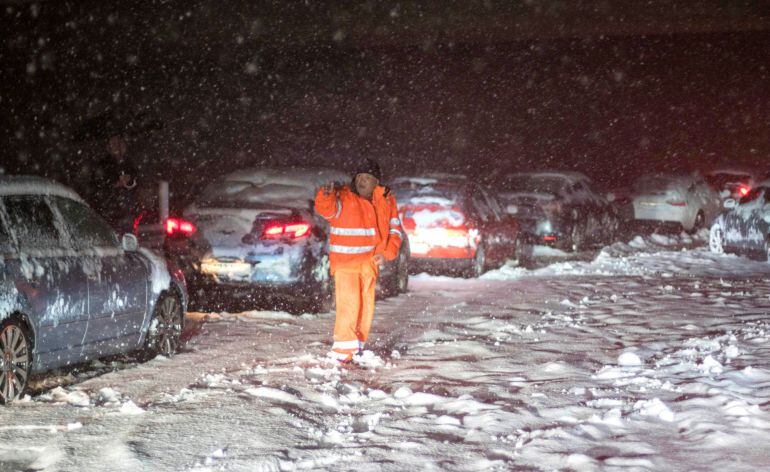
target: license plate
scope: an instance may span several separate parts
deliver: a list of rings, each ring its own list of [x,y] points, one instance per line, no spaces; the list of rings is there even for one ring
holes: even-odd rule
[[[423,243],[414,243],[410,241],[410,250],[412,253],[421,254],[425,254],[429,252],[430,248],[429,244]]]
[[[201,271],[205,273],[220,275],[245,274],[250,273],[252,267],[251,264],[243,262],[203,262],[201,265]]]

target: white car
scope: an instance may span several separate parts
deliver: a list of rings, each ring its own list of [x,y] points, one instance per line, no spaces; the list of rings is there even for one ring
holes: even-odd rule
[[[709,245],[711,252],[719,254],[726,253],[732,253],[746,255],[762,260],[770,257],[770,180],[761,183],[738,201],[731,198],[725,200],[724,206],[727,210],[716,219],[710,230]]]
[[[687,232],[693,233],[704,227],[709,227],[721,210],[721,200],[719,194],[709,186],[703,178],[698,173],[688,174],[659,173],[643,176],[634,184],[633,201],[634,219],[638,221],[651,221],[679,225]]]

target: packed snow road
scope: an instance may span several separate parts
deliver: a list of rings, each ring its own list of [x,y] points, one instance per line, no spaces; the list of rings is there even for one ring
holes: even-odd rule
[[[589,261],[557,262],[529,271],[510,265],[474,280],[419,275],[412,280],[410,294],[379,302],[370,348],[360,366],[340,369],[323,358],[329,347],[332,315],[295,317],[281,312],[189,314],[187,350],[171,359],[158,358],[145,364],[107,364],[60,376],[57,388],[42,383],[32,398],[0,409],[0,471],[9,470],[660,470],[761,470],[770,463],[770,316],[770,264],[711,254],[696,241],[653,236],[607,247]]]

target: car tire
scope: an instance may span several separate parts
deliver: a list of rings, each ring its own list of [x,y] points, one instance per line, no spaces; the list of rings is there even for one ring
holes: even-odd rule
[[[686,233],[691,235],[696,234],[699,230],[705,226],[705,216],[702,210],[699,210],[695,218],[693,225],[690,230],[686,230]]]
[[[577,221],[573,225],[572,230],[570,236],[570,242],[572,251],[576,253],[583,250],[585,244],[583,231]]]
[[[515,245],[515,252],[514,256],[517,258],[519,267],[529,269],[534,267],[534,247],[525,236],[520,236],[516,238]]]
[[[31,370],[32,362],[32,340],[27,326],[20,320],[16,318],[10,318],[0,323],[0,405],[23,397],[26,391]]]
[[[764,255],[765,261],[770,262],[770,236],[769,236],[765,239],[764,250]]]
[[[144,345],[139,354],[141,360],[149,360],[159,355],[171,358],[178,351],[184,323],[184,315],[179,298],[173,292],[162,292],[158,298],[147,332]]]
[[[709,233],[709,249],[711,253],[718,254],[725,254],[724,243],[724,232],[719,224],[714,224],[711,228]]]
[[[393,283],[393,289],[392,294],[396,295],[407,292],[409,279],[409,259],[405,251],[400,251],[398,257],[398,261]]]
[[[476,253],[474,257],[471,261],[471,265],[468,271],[468,277],[473,278],[477,278],[481,276],[486,270],[487,265],[486,254],[485,250],[484,245],[479,245],[477,248]]]
[[[329,272],[329,260],[328,255],[324,255],[317,263],[312,265],[311,273],[308,276],[308,287],[307,294],[302,301],[299,312],[306,310],[312,313],[325,313],[331,311],[334,306],[334,288],[333,279]]]

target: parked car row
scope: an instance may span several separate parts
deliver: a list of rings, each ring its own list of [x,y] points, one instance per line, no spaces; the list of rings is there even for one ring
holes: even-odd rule
[[[203,305],[215,298],[228,304],[267,296],[281,300],[298,310],[329,311],[334,296],[328,261],[328,223],[313,211],[314,190],[328,182],[345,183],[350,176],[330,168],[285,168],[260,167],[234,172],[212,180],[186,209],[166,220],[162,255],[140,247],[134,234],[117,235],[75,192],[54,182],[34,177],[0,176],[0,404],[23,395],[31,374],[111,355],[135,352],[141,356],[172,355],[177,350],[188,304]],[[756,185],[750,174],[722,171],[709,174],[708,180],[697,174],[656,174],[641,177],[629,192],[605,198],[585,175],[572,172],[528,172],[505,175],[486,186],[460,175],[434,174],[393,178],[390,187],[398,202],[404,242],[396,259],[385,264],[377,288],[381,297],[406,292],[410,271],[449,270],[475,277],[514,258],[523,266],[531,263],[533,245],[547,245],[574,251],[614,241],[624,218],[673,224],[691,232],[710,226],[709,248],[716,253],[732,252],[770,258],[770,180]]]

